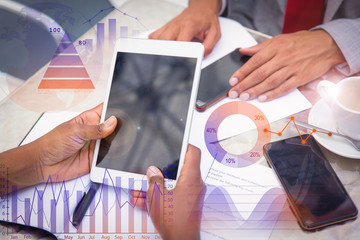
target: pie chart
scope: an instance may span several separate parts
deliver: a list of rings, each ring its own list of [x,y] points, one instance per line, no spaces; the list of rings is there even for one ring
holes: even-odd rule
[[[239,101],[232,101],[224,104],[218,107],[209,117],[206,123],[204,131],[205,144],[212,157],[220,163],[230,167],[238,168],[241,167],[246,167],[257,162],[263,155],[263,145],[270,142],[271,138],[271,135],[265,132],[264,129],[270,129],[270,125],[264,113],[258,108],[251,103]],[[221,145],[224,138],[219,137],[219,132],[221,123],[230,117],[239,115],[248,118],[249,121],[253,122],[252,126],[256,126],[257,136],[256,143],[252,144],[251,148],[242,153],[236,153],[230,152]],[[232,138],[238,136],[234,131],[234,134],[228,137]],[[237,126],[227,126],[227,128],[234,128]]]

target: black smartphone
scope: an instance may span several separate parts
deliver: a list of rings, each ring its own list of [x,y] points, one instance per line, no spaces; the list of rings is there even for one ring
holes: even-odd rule
[[[233,87],[229,85],[229,80],[233,73],[246,63],[251,56],[242,55],[239,51],[239,47],[217,61],[202,69],[199,83],[199,87],[196,104],[196,109],[199,111],[205,111],[209,107],[227,96],[228,91]]]
[[[344,187],[312,136],[303,135],[301,140],[300,136],[266,144],[264,147],[264,153],[268,163],[274,170],[286,192],[289,204],[297,219],[301,227],[306,230],[312,230],[332,224],[337,223],[356,218],[358,211],[352,200],[346,191]],[[306,143],[302,144],[302,140],[307,138]]]

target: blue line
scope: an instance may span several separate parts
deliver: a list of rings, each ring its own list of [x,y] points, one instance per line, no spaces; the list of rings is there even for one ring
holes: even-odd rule
[[[128,14],[127,13],[120,10],[113,6],[114,7],[110,7],[108,8],[102,9],[91,18],[83,23],[83,24],[88,23],[90,23],[94,18],[100,14],[105,11],[112,10],[116,10],[125,16],[129,17],[135,20],[142,26],[147,30],[150,30],[138,19],[139,18]]]

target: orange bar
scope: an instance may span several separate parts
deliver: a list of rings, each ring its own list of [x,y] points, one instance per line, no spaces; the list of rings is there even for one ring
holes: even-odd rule
[[[89,76],[85,68],[83,67],[80,68],[76,67],[61,67],[57,68],[53,67],[49,67],[45,73],[44,76],[44,78],[89,78]]]
[[[95,89],[95,88],[91,80],[89,79],[80,79],[76,80],[68,79],[64,80],[56,79],[49,80],[43,79],[40,84],[38,88],[39,89]]]

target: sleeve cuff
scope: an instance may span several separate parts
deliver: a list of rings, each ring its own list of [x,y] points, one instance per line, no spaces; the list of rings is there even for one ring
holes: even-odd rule
[[[360,34],[360,18],[356,19],[338,19],[325,23],[312,29],[322,29],[329,33],[336,43],[345,57],[347,64],[339,64],[334,67],[343,74],[350,75],[360,72],[360,41],[358,41]]]

